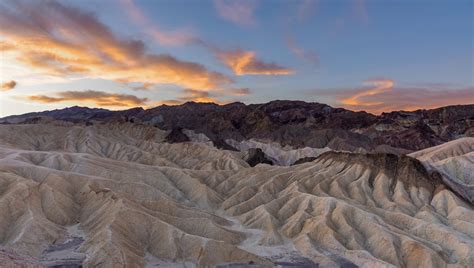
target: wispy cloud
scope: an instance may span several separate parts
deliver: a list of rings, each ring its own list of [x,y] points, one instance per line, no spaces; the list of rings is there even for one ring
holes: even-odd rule
[[[367,98],[364,100],[365,97],[368,97],[381,94],[381,93],[389,91],[394,87],[394,81],[390,79],[372,79],[374,80],[369,80],[364,83],[367,85],[372,86],[372,87],[361,91],[352,96],[345,98],[343,98],[339,101],[343,104],[349,106],[366,107],[375,106],[383,104],[383,102],[377,101],[367,101]]]
[[[312,16],[316,13],[316,10],[319,4],[319,0],[299,0],[292,3],[296,3],[295,10],[289,13],[286,26],[286,32],[284,41],[286,46],[293,55],[297,58],[315,67],[319,65],[319,58],[317,54],[314,50],[310,49],[304,48],[298,44],[294,37],[295,35],[294,29],[300,28],[301,23],[302,24]]]
[[[131,86],[131,89],[134,90],[138,91],[143,90],[151,90],[149,89],[153,88],[154,84],[152,83],[145,82],[143,83],[139,83],[139,85],[137,85]],[[126,82],[125,80],[124,82]]]
[[[257,1],[253,0],[214,0],[214,5],[217,12],[220,17],[237,25],[242,26],[251,26],[256,24],[256,20],[254,16],[254,13],[257,7]]]
[[[235,88],[227,90],[227,94],[228,93],[235,96],[246,96],[251,94],[253,92],[248,88]]]
[[[1,86],[1,91],[7,91],[11,90],[15,88],[17,84],[17,82],[13,80],[10,80],[12,81],[2,83]]]
[[[183,89],[182,92],[178,98],[178,100],[184,102],[188,101],[203,102],[217,102],[217,100],[211,96],[211,93],[192,89]]]
[[[206,102],[221,103],[211,92],[192,89],[183,89],[177,97],[177,98],[173,99],[165,100],[157,102],[154,103],[155,106],[164,104],[169,105],[177,105],[192,101],[197,102]]]
[[[164,104],[169,105],[177,105],[192,101],[195,102],[210,102],[214,103],[223,104],[227,102],[222,101],[221,97],[226,97],[233,96],[240,97],[250,95],[252,91],[248,88],[229,88],[231,89],[220,90],[209,92],[211,91],[203,91],[191,89],[185,89],[181,90],[180,94],[174,99],[159,101],[152,104],[156,106]],[[236,101],[234,98],[232,101]]]
[[[172,31],[166,31],[162,29],[155,23],[150,22],[148,18],[135,3],[134,0],[121,0],[121,4],[124,10],[135,23],[139,26],[157,42],[162,45],[171,46],[189,44],[195,41],[196,37],[192,31],[184,28]]]
[[[237,75],[288,75],[293,74],[293,70],[289,68],[284,67],[275,63],[265,62],[261,60],[256,57],[256,52],[252,51],[245,51],[238,49],[234,50],[215,50],[215,53],[218,59],[229,68]]]
[[[38,95],[32,95],[27,97],[28,100],[36,102],[45,103],[71,102],[75,102],[92,103],[99,106],[104,107],[134,107],[144,105],[148,102],[148,98],[140,98],[134,95],[122,94],[109,93],[101,91],[88,90],[84,91],[69,91],[57,92],[54,96]]]
[[[297,45],[295,39],[288,35],[286,38],[286,44],[292,54],[296,56],[298,58],[309,63],[314,66],[318,66],[319,64],[319,58],[315,51],[307,50]]]
[[[458,104],[473,104],[472,99],[472,92],[474,92],[474,87],[461,87],[443,86],[443,88],[429,84],[416,86],[412,85],[397,85],[393,80],[379,78],[366,81],[364,87],[348,88],[328,90],[320,90],[314,91],[321,95],[325,95],[333,98],[332,105],[342,107],[353,110],[360,110],[370,112],[376,114],[397,110],[405,110],[410,111],[420,109],[426,109]]]
[[[440,91],[427,88],[402,88],[394,88],[392,92],[387,92],[368,98],[367,101],[376,101],[381,102],[381,104],[372,106],[367,110],[376,114],[389,111],[398,110],[406,110],[410,111],[420,109],[428,109],[451,105],[466,104],[474,104],[472,100],[472,92],[474,92],[474,87],[460,88]],[[358,108],[362,109],[363,107]]]
[[[233,80],[229,77],[223,74],[209,70],[201,64],[180,60],[170,55],[148,53],[143,42],[139,40],[122,39],[113,34],[108,27],[99,21],[94,14],[53,1],[41,2],[9,2],[10,6],[0,5],[0,34],[6,37],[1,46],[9,49],[3,54],[11,54],[18,61],[32,70],[39,70],[49,75],[84,77],[93,77],[119,81],[159,84],[172,84],[187,88],[192,88],[200,90],[207,90],[232,84]]]
[[[201,45],[217,55],[218,59],[225,63],[229,67],[238,75],[251,74],[255,75],[260,74],[273,75],[289,74],[290,70],[273,63],[266,63],[256,58],[255,52],[251,51],[225,51],[216,47],[187,31],[181,30],[173,33],[169,32],[160,31],[157,26],[152,26],[148,19],[134,2],[134,0],[121,0],[124,8],[135,22],[145,28],[147,32],[151,34],[159,43],[171,45],[193,43]],[[226,1],[216,0],[214,3],[220,15],[229,20],[235,23],[243,25],[249,25],[254,23],[253,13],[256,7],[257,1]],[[309,56],[310,60],[315,58],[307,52],[306,56]],[[137,87],[134,89],[143,89],[143,87]],[[238,71],[236,68],[240,68]]]

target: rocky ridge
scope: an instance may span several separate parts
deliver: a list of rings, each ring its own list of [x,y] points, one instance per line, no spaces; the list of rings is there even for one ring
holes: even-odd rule
[[[231,149],[226,140],[244,141],[253,139],[261,142],[270,143],[275,142],[283,146],[289,145],[294,148],[328,148],[335,150],[357,152],[385,152],[402,154],[438,145],[462,137],[474,137],[474,105],[457,105],[428,110],[419,110],[412,112],[401,111],[386,113],[377,116],[364,112],[355,112],[340,108],[334,108],[324,104],[295,101],[273,101],[265,104],[252,104],[234,103],[223,105],[189,102],[182,105],[172,106],[163,105],[150,109],[137,108],[121,111],[112,111],[79,107],[0,118],[1,123],[30,123],[47,118],[78,123],[108,122],[115,120],[146,123],[164,130],[188,129],[205,135],[220,148]]]

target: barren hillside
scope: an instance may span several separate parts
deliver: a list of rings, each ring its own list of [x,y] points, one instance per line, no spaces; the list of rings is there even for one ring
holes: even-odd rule
[[[414,158],[389,154],[366,154],[342,152],[327,152],[304,164],[285,166],[261,164],[251,168],[245,160],[245,153],[218,149],[205,142],[165,143],[168,132],[143,124],[111,123],[88,126],[81,124],[72,125],[54,121],[49,123],[0,126],[0,240],[3,246],[33,257],[45,264],[81,263],[86,266],[131,267],[162,264],[183,263],[205,267],[229,263],[253,263],[265,266],[292,264],[318,264],[325,267],[349,265],[387,267],[468,267],[474,265],[474,211],[472,205]],[[473,139],[465,139],[462,146],[472,153]],[[420,160],[424,161],[425,153],[419,153]]]

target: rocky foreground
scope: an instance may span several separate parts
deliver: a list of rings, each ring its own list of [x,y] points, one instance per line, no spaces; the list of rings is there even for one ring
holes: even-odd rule
[[[370,154],[342,151],[325,146],[321,148],[277,146],[263,141],[234,139],[239,150],[219,150],[212,139],[200,132],[182,129],[170,136],[172,129],[162,130],[144,123],[114,122],[41,121],[34,124],[0,124],[0,244],[18,259],[38,265],[83,265],[87,267],[150,267],[181,264],[203,267],[224,266],[238,263],[255,266],[364,267],[474,267],[474,209],[472,201],[474,150],[474,138],[464,138],[407,156],[386,153]],[[172,138],[180,138],[176,143],[166,142]],[[0,260],[7,257],[0,250]],[[264,148],[250,150],[251,146]],[[269,158],[274,165],[266,164]]]

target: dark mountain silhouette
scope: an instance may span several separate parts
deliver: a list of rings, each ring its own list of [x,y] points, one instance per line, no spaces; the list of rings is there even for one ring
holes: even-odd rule
[[[243,140],[252,138],[267,141],[278,142],[282,145],[290,145],[296,148],[307,146],[317,148],[327,147],[338,150],[353,151],[404,153],[437,145],[457,138],[474,136],[474,105],[456,105],[427,110],[407,111],[397,111],[375,115],[365,112],[356,112],[340,108],[334,108],[325,104],[294,101],[277,100],[262,104],[253,104],[233,103],[222,105],[211,103],[202,103],[188,102],[182,105],[172,106],[163,105],[150,109],[135,108],[127,110],[117,111],[76,106],[64,109],[10,116],[0,119],[0,123],[34,123],[41,118],[45,118],[90,124],[118,120],[139,123],[150,124],[165,130],[182,129],[190,129],[208,136],[215,143],[225,148],[225,139]]]

